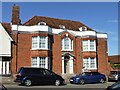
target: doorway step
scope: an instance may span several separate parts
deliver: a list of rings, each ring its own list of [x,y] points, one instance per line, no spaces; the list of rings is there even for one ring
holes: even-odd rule
[[[75,74],[64,74],[61,76],[65,79],[65,83],[69,83],[70,77],[77,75]]]

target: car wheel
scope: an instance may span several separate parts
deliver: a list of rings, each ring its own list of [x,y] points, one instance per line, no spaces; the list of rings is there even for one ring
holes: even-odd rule
[[[101,78],[100,81],[100,83],[104,83],[105,82],[103,78]]]
[[[84,79],[81,79],[80,82],[81,86],[82,85],[85,83]]]
[[[24,84],[27,86],[31,86],[32,83],[30,79],[28,79],[24,81]]]
[[[59,86],[60,84],[60,80],[56,80],[55,83],[56,86]]]

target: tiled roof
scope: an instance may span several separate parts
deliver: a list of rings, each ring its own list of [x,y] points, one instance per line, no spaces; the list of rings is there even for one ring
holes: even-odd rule
[[[112,63],[120,63],[120,55],[115,55],[111,56],[108,56],[108,61]]]
[[[11,32],[11,27],[10,23],[1,23],[2,25],[8,33],[9,35]]]
[[[80,27],[85,26],[89,29],[87,30],[91,30],[94,31],[92,29],[82,23],[77,21],[67,20],[60,19],[48,17],[40,16],[35,16],[33,17],[22,25],[30,26],[35,25],[36,25],[40,22],[45,22],[46,24],[47,25],[53,28],[60,28],[59,25],[64,25],[66,29],[77,31],[78,31]]]

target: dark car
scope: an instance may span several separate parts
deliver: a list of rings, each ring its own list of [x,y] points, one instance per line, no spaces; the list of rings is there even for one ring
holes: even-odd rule
[[[113,84],[112,85],[107,87],[105,90],[120,90],[120,81],[118,82],[117,82]]]
[[[7,88],[2,84],[0,84],[0,90],[7,90]]]
[[[57,86],[58,86],[64,83],[64,79],[59,75],[56,74],[50,70],[41,68],[37,68],[27,67],[21,67],[17,75],[16,74],[16,78],[15,82],[20,82],[20,83],[25,85],[28,86],[35,84],[53,84]]]
[[[120,71],[110,71],[110,73],[108,77],[108,81],[120,81]]]
[[[79,84],[92,83],[98,83],[96,82],[104,83],[106,80],[106,76],[105,75],[98,72],[86,72],[80,75],[75,76],[70,78],[70,83],[73,84]]]

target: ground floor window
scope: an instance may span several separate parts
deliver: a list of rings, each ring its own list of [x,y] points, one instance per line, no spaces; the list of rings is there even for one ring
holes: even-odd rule
[[[49,62],[48,57],[33,57],[32,60],[32,67],[37,67],[49,69]]]
[[[11,58],[9,57],[0,57],[0,75],[10,75],[11,73],[11,66],[10,68],[11,64]]]
[[[96,58],[92,58],[88,57],[90,58],[84,58],[83,61],[83,66],[87,68],[88,69],[96,69],[97,67],[95,66],[97,66],[96,62]]]

